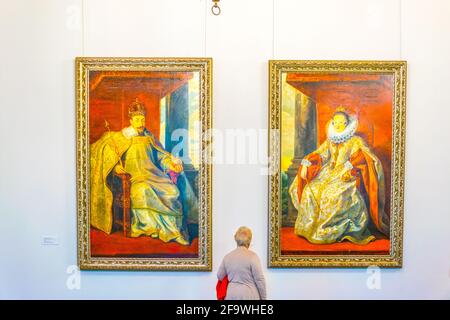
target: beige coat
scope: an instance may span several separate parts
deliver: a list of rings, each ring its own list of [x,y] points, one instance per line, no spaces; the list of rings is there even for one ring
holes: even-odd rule
[[[257,255],[253,252],[244,247],[241,246],[232,251],[225,256],[219,268],[217,276],[220,281],[227,275],[229,282],[227,290],[226,300],[267,300],[265,279],[262,270],[260,261]]]

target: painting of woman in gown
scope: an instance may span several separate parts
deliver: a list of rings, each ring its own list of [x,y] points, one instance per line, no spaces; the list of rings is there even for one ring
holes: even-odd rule
[[[402,61],[345,61],[271,60],[269,64],[269,256],[269,267],[402,267],[404,158],[406,63]]]
[[[309,242],[319,244],[326,244],[348,240],[357,244],[366,244],[376,239],[368,229],[371,222],[381,233],[388,234],[388,217],[384,212],[385,194],[384,174],[381,162],[368,146],[364,139],[355,134],[359,121],[341,108],[335,112],[328,126],[327,135],[327,140],[320,145],[318,149],[306,156],[301,162],[298,173],[289,189],[289,194],[298,213],[294,229],[295,234],[306,238]]]

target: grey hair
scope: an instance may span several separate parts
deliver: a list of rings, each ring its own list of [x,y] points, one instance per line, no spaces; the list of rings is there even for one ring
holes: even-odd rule
[[[244,246],[248,248],[250,245],[252,238],[252,231],[248,227],[242,226],[240,227],[239,227],[234,236],[237,246]]]

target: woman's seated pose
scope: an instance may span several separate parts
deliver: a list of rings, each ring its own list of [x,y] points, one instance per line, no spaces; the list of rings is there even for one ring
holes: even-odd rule
[[[320,145],[318,149],[305,157],[302,161],[297,175],[289,189],[290,196],[298,214],[295,225],[295,233],[305,238],[311,243],[324,244],[339,242],[346,240],[359,244],[366,244],[375,239],[374,235],[369,231],[369,224],[382,233],[389,234],[389,220],[384,211],[385,198],[384,191],[384,176],[381,162],[371,150],[363,139],[355,134],[359,123],[356,117],[351,116],[343,109],[339,108],[334,114],[328,126],[327,140]]]

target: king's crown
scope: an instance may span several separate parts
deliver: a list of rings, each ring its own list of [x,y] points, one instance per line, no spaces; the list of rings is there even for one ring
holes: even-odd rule
[[[145,117],[146,113],[146,109],[144,104],[139,101],[137,97],[134,102],[129,106],[129,112],[128,110],[129,116],[131,119],[133,116],[140,115]]]

